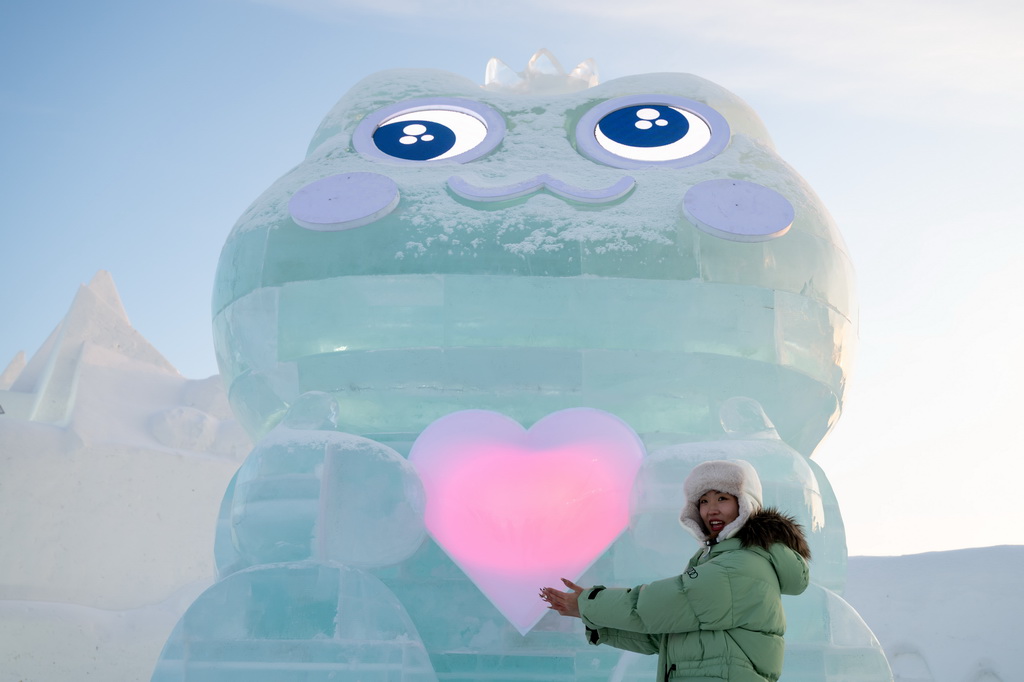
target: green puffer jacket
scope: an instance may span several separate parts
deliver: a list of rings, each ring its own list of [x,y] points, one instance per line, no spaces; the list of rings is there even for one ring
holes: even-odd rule
[[[782,673],[785,621],[780,594],[801,594],[810,582],[806,559],[811,555],[800,529],[791,519],[769,508],[753,514],[736,536],[702,550],[691,559],[685,574],[628,589],[589,588],[580,595],[579,608],[590,642],[646,654],[659,654],[657,680],[760,682],[777,680]]]

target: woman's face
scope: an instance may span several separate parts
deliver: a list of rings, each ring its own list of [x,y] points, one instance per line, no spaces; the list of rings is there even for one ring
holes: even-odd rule
[[[738,501],[736,497],[728,493],[710,490],[699,498],[698,505],[700,516],[711,539],[716,538],[723,528],[738,517]]]

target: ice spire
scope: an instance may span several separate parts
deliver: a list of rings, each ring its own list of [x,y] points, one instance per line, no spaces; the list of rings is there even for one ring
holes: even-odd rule
[[[81,286],[67,313],[40,348],[27,363],[17,358],[4,372],[0,384],[0,404],[6,403],[11,406],[10,413],[35,421],[66,426],[74,406],[83,354],[89,349],[100,349],[109,354],[105,362],[115,362],[111,358],[126,359],[149,366],[157,371],[173,376],[179,376],[177,370],[131,326],[110,273],[100,270],[87,285]]]
[[[0,375],[0,390],[5,390],[9,388],[17,377],[26,366],[26,355],[23,351],[19,351],[14,357],[7,367]]]

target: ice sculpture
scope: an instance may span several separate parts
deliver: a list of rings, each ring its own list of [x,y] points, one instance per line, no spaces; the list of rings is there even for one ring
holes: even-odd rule
[[[841,598],[846,558],[842,521],[827,478],[809,458],[839,415],[857,330],[852,271],[840,234],[811,188],[778,157],[760,120],[740,99],[711,82],[687,74],[640,75],[599,84],[592,61],[567,73],[543,50],[521,74],[492,59],[483,88],[453,74],[421,69],[383,72],[358,83],[323,120],[303,161],[256,200],[236,224],[222,252],[213,304],[218,358],[233,408],[259,443],[225,496],[216,551],[221,579],[192,606],[168,643],[153,679],[451,680],[648,680],[654,662],[585,644],[577,622],[536,616],[535,588],[565,575],[582,583],[631,584],[675,573],[695,547],[676,523],[685,473],[702,458],[743,457],[758,467],[767,498],[804,522],[815,553],[812,591],[788,603],[786,680],[890,681],[885,657],[869,629]],[[545,528],[589,519],[595,538],[563,552]],[[568,494],[555,500],[536,462],[547,460]]]

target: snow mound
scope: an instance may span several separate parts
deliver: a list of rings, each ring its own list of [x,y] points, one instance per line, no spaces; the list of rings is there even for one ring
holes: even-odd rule
[[[845,597],[869,623],[884,648],[897,682],[1009,682],[1022,679],[1024,668],[1024,649],[1020,645],[1019,620],[1024,608],[1024,592],[1020,584],[1020,569],[1024,564],[1024,546],[998,546],[893,557],[850,557]]]

